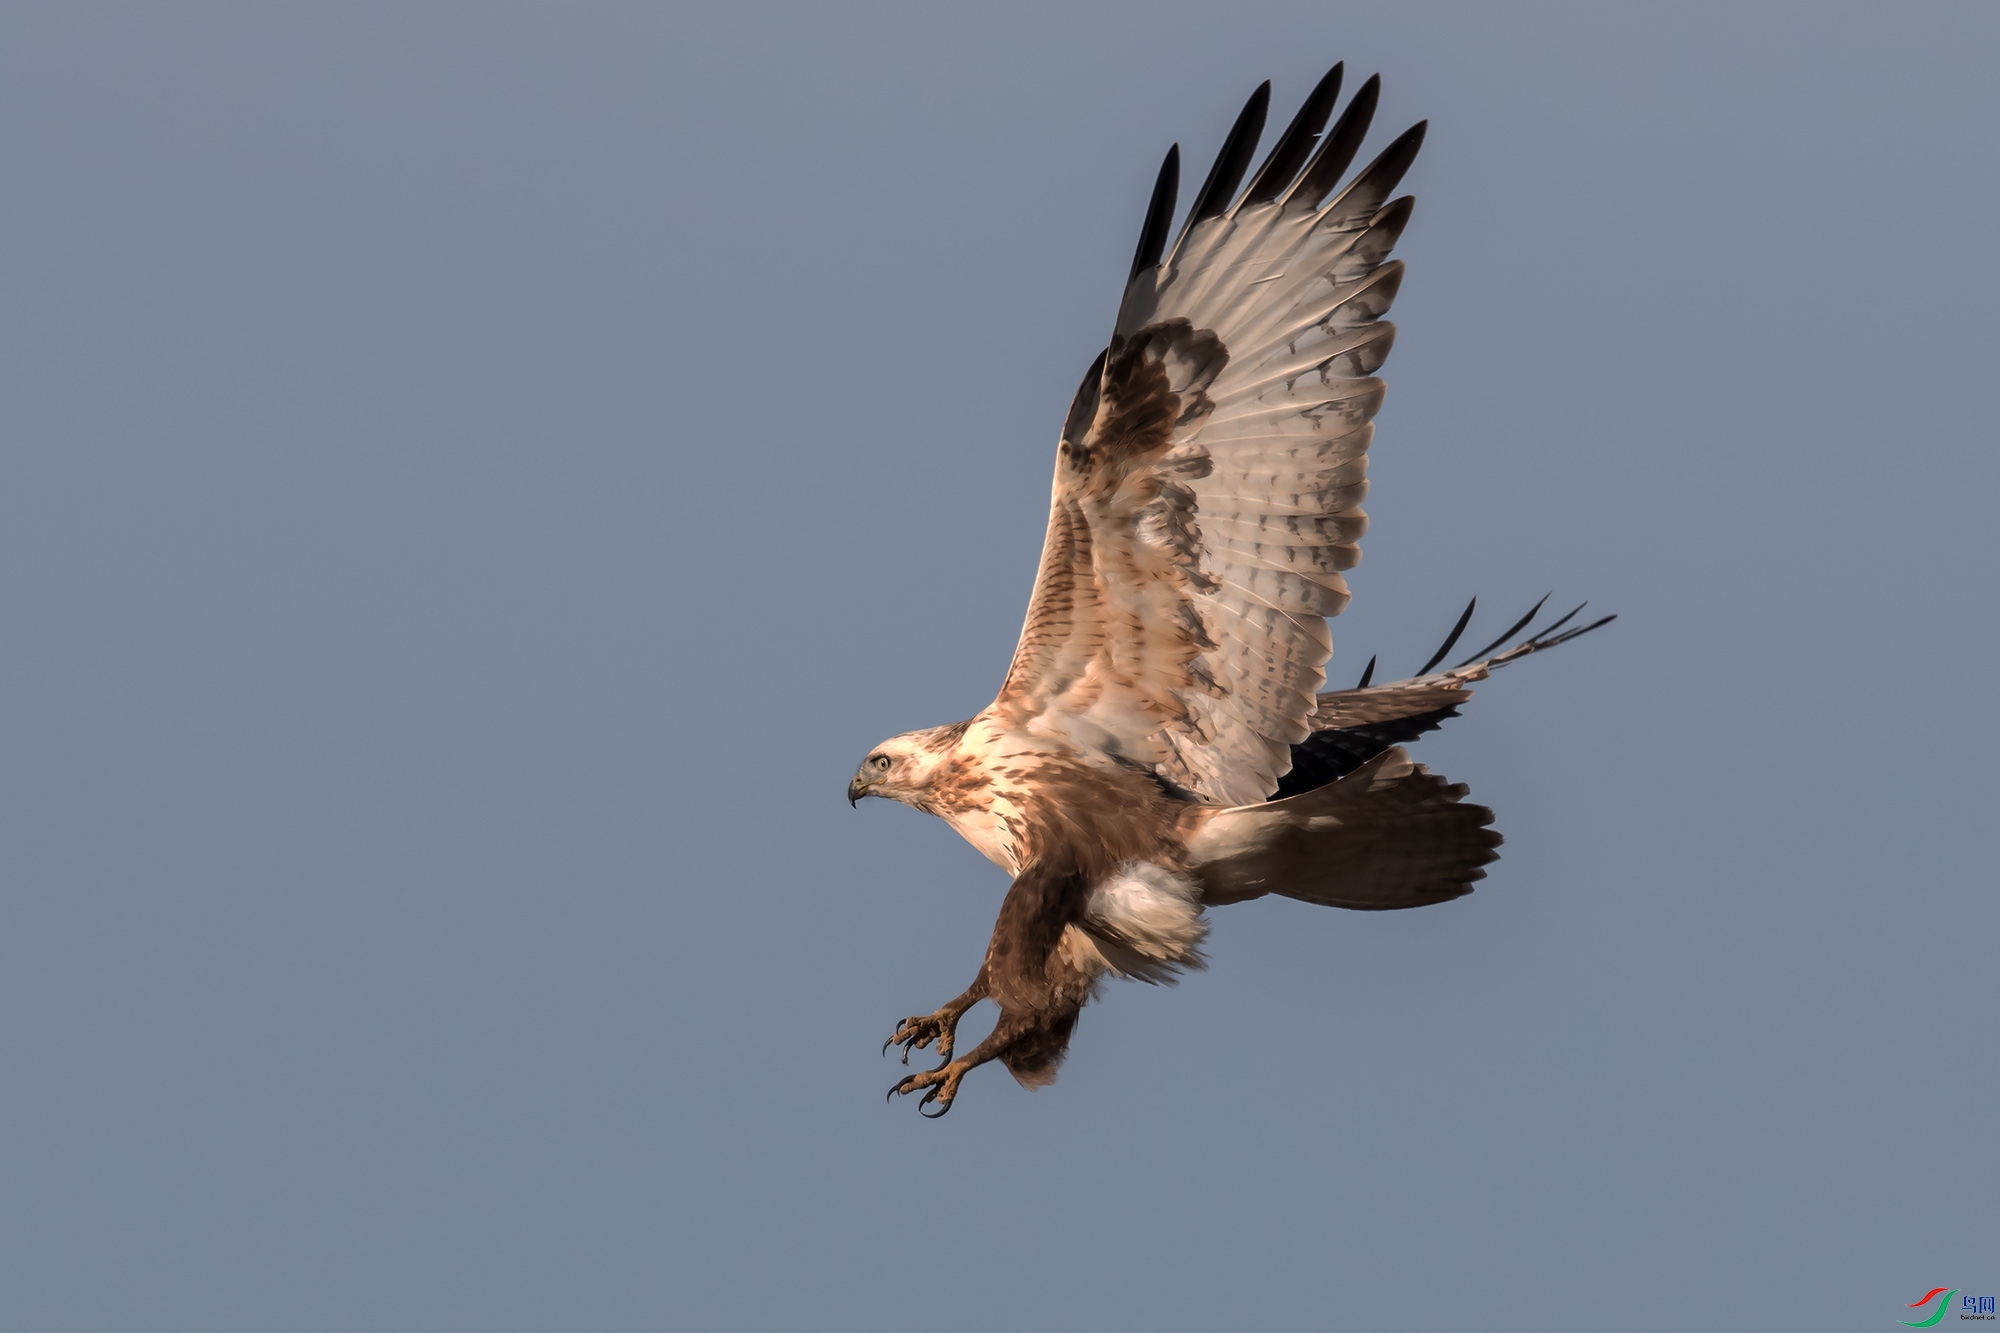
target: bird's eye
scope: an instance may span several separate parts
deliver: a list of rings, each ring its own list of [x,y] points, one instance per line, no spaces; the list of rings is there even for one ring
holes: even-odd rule
[[[890,759],[886,756],[879,755],[873,758],[872,762],[875,768],[880,771],[886,771],[890,766]]]

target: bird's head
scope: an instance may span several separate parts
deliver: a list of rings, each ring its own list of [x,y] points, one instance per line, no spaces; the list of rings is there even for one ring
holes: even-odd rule
[[[888,739],[872,749],[849,784],[848,793],[851,805],[868,796],[889,798],[920,809],[929,809],[928,794],[940,769],[953,753],[964,724],[905,733]]]

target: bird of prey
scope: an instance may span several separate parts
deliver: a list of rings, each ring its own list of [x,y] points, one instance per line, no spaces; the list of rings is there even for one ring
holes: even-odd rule
[[[971,987],[935,1012],[902,1020],[883,1050],[935,1047],[943,1063],[898,1081],[889,1096],[922,1091],[921,1114],[944,1115],[969,1070],[996,1059],[1030,1089],[1054,1081],[1081,1010],[1106,976],[1162,983],[1203,964],[1204,908],[1272,895],[1365,911],[1417,907],[1463,896],[1498,853],[1491,812],[1407,756],[1401,745],[1440,725],[1494,668],[1598,627],[1559,622],[1516,642],[1541,607],[1459,666],[1436,672],[1472,613],[1413,678],[1355,688],[1321,694],[1332,646],[1327,620],[1350,600],[1342,574],[1359,559],[1366,460],[1395,326],[1385,320],[1405,267],[1388,256],[1411,214],[1412,199],[1391,197],[1425,135],[1419,122],[1340,188],[1379,99],[1371,76],[1330,126],[1343,75],[1335,64],[1253,172],[1271,85],[1260,86],[1239,115],[1179,229],[1173,229],[1180,154],[1171,147],[1158,176],[1110,340],[1085,374],[1060,432],[1047,534],[1021,637],[998,698],[970,720],[897,735],[871,750],[849,785],[848,798],[883,797],[938,815],[1013,878]],[[955,1057],[955,1027],[970,1007],[990,997],[1000,1009],[991,1035]]]

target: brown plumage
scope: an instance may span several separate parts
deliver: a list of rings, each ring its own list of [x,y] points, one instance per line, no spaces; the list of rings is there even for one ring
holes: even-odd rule
[[[1171,247],[1168,242],[1179,150],[1164,164],[1112,336],[1081,384],[1059,439],[1047,537],[1018,649],[997,699],[969,721],[893,737],[866,758],[848,795],[888,797],[942,817],[1013,878],[973,985],[937,1012],[903,1020],[885,1046],[936,1047],[943,1063],[895,1085],[943,1115],[969,1070],[996,1058],[1030,1088],[1054,1080],[1081,1010],[1107,975],[1167,984],[1203,964],[1204,908],[1270,894],[1372,911],[1438,903],[1468,892],[1499,844],[1489,812],[1397,748],[1450,716],[1491,669],[1596,627],[1542,633],[1497,656],[1411,679],[1322,694],[1331,616],[1343,609],[1365,525],[1366,458],[1394,327],[1384,320],[1404,270],[1387,256],[1410,215],[1410,200],[1389,198],[1422,142],[1417,125],[1333,194],[1367,127],[1377,92],[1372,78],[1322,142],[1341,82],[1335,66],[1237,197],[1264,122],[1268,84],[1250,99]],[[990,997],[1001,1015],[987,1039],[954,1059],[955,1026],[968,1008]],[[1434,660],[1449,653],[1471,609]]]

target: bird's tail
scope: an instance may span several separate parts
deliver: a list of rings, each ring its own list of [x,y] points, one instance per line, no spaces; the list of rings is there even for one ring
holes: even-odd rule
[[[1393,910],[1446,901],[1467,894],[1497,855],[1502,836],[1488,828],[1494,817],[1488,808],[1463,801],[1469,791],[1412,762],[1401,747],[1391,747],[1337,781],[1291,798],[1203,813],[1188,838],[1189,872],[1202,886],[1204,905],[1220,905],[1274,893],[1303,901],[1360,910]]]

